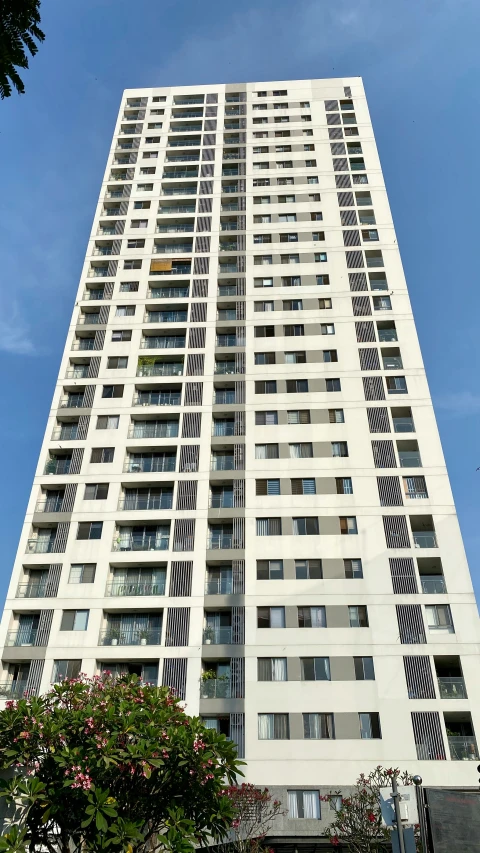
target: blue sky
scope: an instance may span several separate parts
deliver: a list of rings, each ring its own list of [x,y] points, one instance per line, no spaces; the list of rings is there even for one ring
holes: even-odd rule
[[[0,148],[2,159],[0,210],[1,279],[0,284],[0,351],[1,387],[11,416],[0,420],[3,478],[0,512],[1,543],[0,602],[5,594],[40,446],[121,93],[125,87],[362,75],[365,84],[440,430],[472,573],[480,594],[480,430],[479,344],[480,290],[478,279],[478,140],[480,135],[478,34],[480,30],[479,0],[259,0],[236,3],[159,0],[42,0],[42,25],[47,37],[25,78],[26,94],[0,103]]]

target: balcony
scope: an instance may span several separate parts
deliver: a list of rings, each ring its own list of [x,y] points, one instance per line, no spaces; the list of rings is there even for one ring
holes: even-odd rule
[[[168,147],[201,146],[201,141],[200,137],[198,138],[193,138],[191,137],[184,140],[180,139],[169,140],[167,148]]]
[[[161,364],[146,365],[142,365],[138,367],[136,375],[141,377],[160,376],[179,376],[183,375],[183,363],[159,363]]]
[[[415,428],[414,423],[412,417],[393,417],[393,424],[395,433],[400,433],[415,432]]]
[[[448,741],[451,760],[478,760],[479,756],[476,739],[474,736],[448,736]]]
[[[235,470],[235,461],[233,455],[213,455],[211,459],[211,471],[220,471]]]
[[[181,392],[140,392],[134,396],[133,406],[180,406]]]
[[[230,362],[225,361],[223,362],[217,362],[215,365],[215,369],[214,371],[216,375],[230,375],[236,373],[236,366],[234,361]]]
[[[216,340],[216,347],[236,347],[242,345],[236,335],[232,334],[226,334],[224,335],[217,335]]]
[[[10,647],[27,646],[31,646],[35,645],[37,634],[37,629],[29,626],[24,628],[21,627],[16,630],[10,631],[7,633],[6,642],[6,646]]]
[[[119,510],[127,511],[150,510],[161,510],[172,509],[173,501],[173,491],[158,494],[127,496],[119,501]]]
[[[183,186],[178,187],[168,187],[162,188],[161,194],[164,196],[190,195],[195,195],[197,191],[197,187]]]
[[[221,231],[237,231],[238,227],[237,222],[223,222],[225,223],[221,223]]]
[[[221,190],[222,194],[234,193],[238,193],[239,191],[238,185],[224,185]]]
[[[229,534],[210,534],[207,539],[207,548],[211,550],[217,550],[230,549],[234,548],[233,539],[233,533]]]
[[[193,125],[182,124],[177,126],[177,127],[171,124],[169,128],[170,132],[174,133],[195,132],[201,132],[202,128],[202,124],[198,123]]]
[[[41,598],[46,596],[47,592],[47,581],[46,579],[39,581],[33,581],[23,584],[19,584],[16,594],[16,598]]]
[[[108,629],[100,633],[99,645],[106,646],[114,646],[118,645],[123,646],[154,645],[159,645],[161,642],[161,628],[153,628],[155,629],[122,631],[121,629]]]
[[[396,342],[398,339],[396,329],[378,329],[378,334],[379,342]]]
[[[438,546],[435,532],[422,532],[416,531],[412,533],[413,537],[414,545],[417,548],[437,548]],[[422,584],[422,590],[423,588],[423,582]]]
[[[90,351],[94,349],[95,345],[95,340],[92,336],[92,338],[82,338],[78,339],[73,342],[71,347],[72,351]]]
[[[143,535],[129,534],[120,535],[112,541],[112,551],[161,551],[169,549],[169,533],[165,535],[147,534]]]
[[[231,698],[231,683],[229,678],[224,679],[220,678],[213,678],[206,680],[202,680],[200,691],[200,698],[204,699],[227,698]]]
[[[212,627],[205,627],[203,634],[203,643],[207,645],[214,644],[214,645],[221,644],[230,644],[232,640],[232,630],[231,626],[214,628]]]
[[[213,509],[221,509],[226,508],[230,509],[234,507],[234,503],[233,488],[229,489],[212,491],[210,499],[209,507]]]
[[[156,227],[156,233],[174,233],[193,232],[194,228],[193,224],[185,224],[181,225],[159,226]]]
[[[172,114],[172,118],[176,121],[186,119],[192,119],[203,118],[203,109],[199,110],[189,111],[182,111],[176,114],[175,109]]]
[[[234,167],[223,167],[222,170],[222,176],[235,176],[239,175],[238,166]]]
[[[83,298],[84,301],[100,301],[104,299],[104,290],[96,289],[98,290],[88,289],[84,291]]]
[[[187,323],[187,311],[150,311],[146,310],[144,321],[150,323],[169,323],[178,322]]]
[[[165,206],[160,206],[158,212],[160,214],[167,214],[188,213],[195,213],[195,204],[193,205]]]
[[[227,308],[223,309],[221,308],[217,310],[217,320],[222,321],[234,321],[237,319],[236,308]]]
[[[441,699],[468,699],[465,684],[463,677],[438,677],[437,682],[438,680],[439,694]]]
[[[399,455],[400,467],[405,468],[412,467],[422,467],[421,458],[419,452],[409,451],[399,451]]]
[[[158,271],[159,270],[151,270],[150,275],[168,276],[173,275],[190,275],[191,269],[191,261],[184,264],[176,260],[173,260],[171,269]]]
[[[107,256],[119,253],[113,251],[113,247],[109,246],[104,247],[95,247],[92,252],[92,256]]]
[[[170,422],[161,422],[153,421],[141,422],[137,421],[130,425],[128,436],[130,438],[144,439],[145,438],[169,438],[178,437],[179,426],[178,421]]]
[[[58,426],[53,430],[52,437],[53,440],[76,440],[78,436],[78,423],[71,424],[63,424],[60,426]]]
[[[235,272],[235,273],[240,271],[238,266],[234,263],[230,263],[224,264],[220,263],[219,266],[219,274],[223,274],[228,273]]]
[[[198,169],[185,169],[187,170],[164,171],[162,175],[162,179],[175,179],[194,178],[198,177]]]
[[[177,286],[162,286],[150,288],[148,292],[148,299],[169,299],[178,298],[176,299],[188,298],[189,294],[189,288],[188,284],[183,287]]]
[[[392,369],[403,368],[403,365],[401,356],[390,356],[388,357],[383,357],[382,359],[383,365],[383,369],[387,370],[388,369]]]
[[[239,207],[238,202],[231,202],[233,203],[226,204],[222,204],[221,206],[221,210],[222,212],[231,211],[239,211]]]
[[[445,581],[443,575],[435,576],[420,576],[420,580],[423,593],[430,594],[443,594],[447,593]],[[436,543],[435,545],[416,546],[419,547],[436,547]],[[433,536],[436,542],[435,536],[432,534],[428,534],[429,536]]]
[[[224,242],[220,242],[219,247],[220,252],[227,251],[231,251],[235,252],[238,251],[238,243],[236,242],[230,242],[228,243]]]
[[[203,105],[204,101],[204,96],[192,96],[190,97],[184,97],[186,98],[176,97],[174,100],[174,107],[181,105],[190,105],[199,104]]]
[[[169,455],[147,456],[143,458],[132,458],[125,461],[123,471],[126,473],[159,473],[174,472],[176,465],[176,454]]]
[[[146,336],[141,340],[140,349],[156,349],[185,348],[185,336],[168,336],[164,335],[162,336]]]
[[[137,596],[148,596],[165,595],[166,582],[164,578],[162,581],[154,582],[140,582],[114,581],[107,585],[107,596],[112,597]]]
[[[100,323],[100,313],[89,313],[81,314],[77,319],[77,325],[92,325]],[[90,277],[102,277],[106,275],[106,270],[99,270],[96,268],[90,272]]]
[[[27,681],[12,681],[8,682],[0,682],[0,699],[18,699],[23,697],[26,691]]]
[[[212,426],[212,436],[231,436],[235,435],[235,424],[234,420],[230,421],[220,421],[214,419]]]
[[[237,288],[236,284],[226,284],[224,285],[222,284],[218,286],[217,292],[218,296],[222,297],[235,296],[237,295]]]
[[[205,585],[205,594],[208,595],[232,594],[232,577],[227,577],[222,577],[211,579],[207,579]]]
[[[69,474],[70,470],[71,459],[53,459],[48,460],[45,467],[44,474],[61,475],[65,474]]]
[[[84,397],[82,393],[77,395],[68,395],[61,398],[60,403],[60,408],[84,408]]]
[[[185,254],[192,253],[193,249],[193,243],[186,244],[178,244],[168,245],[154,244],[154,254]]]
[[[68,370],[65,375],[65,379],[83,379],[88,377],[88,373],[89,365],[79,365],[75,367]]]
[[[37,503],[35,508],[35,512],[40,513],[46,513],[63,512],[63,502],[64,498],[62,494],[62,496],[48,497],[42,500]]]
[[[197,154],[193,154],[187,155],[189,154],[167,155],[165,161],[165,162],[169,163],[186,162],[199,162],[199,153],[195,153]]]
[[[33,538],[28,540],[27,543],[26,554],[41,554],[50,553],[54,552],[55,541],[55,537],[49,539],[41,539]]]
[[[235,390],[228,389],[223,391],[217,389],[214,393],[213,402],[216,405],[228,405],[236,403],[236,399]]]

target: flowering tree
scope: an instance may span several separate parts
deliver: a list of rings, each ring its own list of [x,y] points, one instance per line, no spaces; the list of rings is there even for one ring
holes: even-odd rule
[[[391,830],[382,825],[379,795],[379,788],[391,786],[394,777],[400,785],[413,785],[413,779],[411,775],[396,768],[385,769],[378,765],[367,777],[363,774],[357,779],[353,793],[347,797],[343,797],[340,792],[333,792],[322,797],[323,800],[329,802],[335,813],[335,818],[327,830],[333,847],[344,846],[352,853],[391,853]]]
[[[285,813],[280,802],[273,797],[267,788],[261,789],[250,783],[244,783],[240,786],[231,786],[224,791],[232,804],[235,814],[231,830],[225,841],[224,849],[238,853],[268,853],[264,847],[264,839],[276,818]]]
[[[225,736],[204,727],[199,719],[188,717],[170,690],[142,684],[134,675],[115,680],[108,675],[91,679],[84,677],[63,681],[43,696],[10,701],[0,713],[0,771],[8,771],[0,782],[0,794],[8,805],[11,830],[0,838],[0,851],[15,853],[33,852],[72,853],[107,850],[134,853],[153,853],[160,850],[189,853],[197,846],[222,839],[230,829],[235,815],[234,803],[225,790],[225,783],[232,785],[240,772],[234,745]]]

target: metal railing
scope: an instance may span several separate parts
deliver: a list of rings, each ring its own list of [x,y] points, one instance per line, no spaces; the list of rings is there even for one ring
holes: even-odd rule
[[[40,598],[46,596],[47,588],[47,580],[41,580],[43,581],[31,582],[18,585],[16,595],[17,598]]]
[[[211,471],[218,471],[235,470],[235,465],[234,456],[217,456],[213,455],[211,459]]]
[[[54,552],[55,537],[48,540],[44,539],[40,539],[34,538],[27,541],[26,553],[30,554],[39,553],[50,553]]]
[[[164,312],[148,311],[148,309],[145,313],[144,321],[149,323],[170,322],[187,322],[187,311],[168,311]]]
[[[37,635],[37,630],[30,627],[26,628],[20,628],[7,632],[6,642],[6,646],[31,646],[35,644]]]
[[[99,313],[90,313],[81,314],[77,319],[77,325],[92,325],[100,323],[100,317]],[[107,273],[103,270],[99,272],[93,272],[90,277],[102,277]]]
[[[22,681],[0,682],[0,698],[4,699],[21,698],[25,694],[27,682],[26,681]]]
[[[70,470],[71,459],[63,459],[59,460],[51,459],[47,461],[44,471],[44,474],[54,474],[56,475],[69,474]]]
[[[61,398],[60,403],[60,408],[84,408],[84,399],[83,395],[80,396],[73,396],[75,397],[67,396]]]
[[[148,535],[125,534],[114,539],[112,545],[112,551],[162,551],[169,549],[169,535],[163,535],[157,536],[156,534]]]
[[[379,342],[394,342],[398,341],[397,333],[395,329],[379,329],[378,332]]]
[[[233,547],[233,533],[231,534],[210,534],[207,539],[207,548],[211,550],[232,549]]]
[[[233,420],[231,423],[219,423],[214,420],[212,426],[212,436],[233,436],[235,433],[235,425]]]
[[[203,95],[202,97],[180,98],[175,98],[173,107],[180,105],[185,105],[202,104],[202,106],[204,102]]]
[[[107,595],[111,597],[134,596],[144,596],[165,595],[166,582],[164,578],[163,580],[155,582],[141,582],[113,581],[107,585]]]
[[[235,391],[217,391],[214,393],[213,402],[215,404],[223,404],[227,405],[236,403]]]
[[[413,419],[408,417],[402,418],[397,418],[393,418],[394,431],[398,433],[407,432],[415,432],[415,428],[414,424]]]
[[[418,490],[410,490],[406,491],[406,497],[410,499],[426,499],[428,498],[428,494],[426,490],[422,490],[416,489]]]
[[[181,396],[179,392],[166,392],[162,393],[156,392],[142,392],[134,397],[133,404],[135,406],[165,406],[180,405]]]
[[[412,532],[414,544],[415,548],[437,548],[438,545],[435,532]]]
[[[162,177],[164,179],[173,179],[194,178],[198,178],[198,169],[193,169],[191,170],[181,170],[169,171],[167,170],[163,172]]]
[[[165,196],[188,195],[195,195],[197,192],[197,187],[192,187],[185,185],[186,186],[174,187],[168,187],[162,188],[161,195]]]
[[[421,459],[419,453],[408,453],[400,451],[399,454],[400,467],[422,467]]]
[[[238,211],[239,209],[238,203],[233,203],[231,204],[225,204],[221,205],[221,210],[222,212],[231,211]]]
[[[126,460],[123,470],[127,473],[157,473],[174,472],[176,465],[176,456],[171,457],[161,458],[146,458],[139,460]]]
[[[216,678],[218,679],[210,679],[202,681],[200,689],[200,696],[202,699],[225,698],[231,698],[231,683],[229,679]]]
[[[172,492],[160,495],[138,496],[133,497],[129,496],[119,500],[119,510],[129,511],[144,510],[158,510],[171,509],[173,504],[173,490]]]
[[[160,206],[158,212],[160,214],[166,214],[189,213],[195,213],[195,205],[180,205],[176,206],[166,206],[164,207]]]
[[[202,128],[202,123],[198,123],[193,125],[181,124],[175,127],[172,123],[169,127],[170,132],[174,133],[197,132],[201,132]],[[176,117],[172,117],[177,121],[179,119]]]
[[[90,351],[94,349],[95,343],[95,338],[84,338],[77,340],[73,341],[71,349],[74,351]]]
[[[194,228],[193,224],[184,224],[186,225],[168,226],[156,226],[156,233],[174,233],[193,232]]]
[[[440,676],[437,678],[440,698],[445,699],[464,699],[468,698],[467,695],[465,684],[463,677],[442,677]]]
[[[217,335],[216,342],[216,347],[235,347],[239,345],[236,335]]]
[[[136,375],[140,377],[159,376],[179,376],[183,375],[183,364],[164,363],[166,364],[143,365],[138,367]]]
[[[53,430],[52,437],[53,440],[76,440],[78,432],[78,424],[73,424],[60,427],[57,427]]]
[[[238,249],[238,244],[235,242],[232,242],[228,243],[220,243],[219,246],[219,251],[231,252],[232,251],[236,252]]]
[[[239,175],[239,174],[238,166],[234,168],[222,168],[222,176],[235,176]]]
[[[72,369],[66,371],[65,378],[67,379],[78,378],[83,379],[88,377],[88,365],[82,366],[81,367]]]
[[[214,628],[208,627],[204,629],[203,636],[203,643],[208,645],[211,644],[230,644],[232,637],[232,629],[229,625],[224,627]]]
[[[119,253],[113,251],[113,247],[95,247],[92,252],[93,257],[94,256],[109,256],[113,254],[117,254]]]
[[[182,288],[173,286],[171,287],[150,288],[148,292],[148,298],[153,299],[177,298],[179,299],[188,298],[189,292],[188,284],[186,287]]]
[[[159,645],[161,641],[161,628],[155,628],[155,629],[123,631],[123,630],[108,629],[100,633],[99,645],[119,645],[123,646],[128,645]]]
[[[447,736],[450,752],[450,756],[452,760],[478,760],[479,756],[476,739],[474,736]]]
[[[237,319],[236,314],[236,309],[219,309],[217,312],[217,320],[222,321],[229,321]]]
[[[83,301],[100,301],[104,299],[104,290],[98,290],[86,289],[83,295]]]
[[[181,348],[185,348],[185,336],[147,336],[141,339],[140,349],[160,349]]]
[[[201,138],[194,139],[196,138],[188,138],[185,140],[177,140],[169,141],[167,147],[174,147],[195,146],[201,146]]]
[[[138,422],[130,425],[128,437],[140,439],[145,438],[171,438],[178,437],[179,428],[178,421],[173,424],[163,423],[148,422],[144,424],[139,424]]]
[[[203,108],[202,110],[192,111],[188,112],[186,111],[179,113],[181,114],[176,114],[172,111],[172,119],[176,121],[187,119],[203,118]]]
[[[166,245],[154,244],[154,254],[182,254],[191,253],[193,250],[193,245],[191,242],[190,244]]]
[[[234,193],[238,193],[239,189],[238,190],[238,185],[232,185],[234,186],[225,185],[227,186],[222,186],[221,191],[222,194]]]
[[[205,595],[232,594],[232,577],[225,577],[223,578],[211,579],[207,579],[205,585]]]
[[[228,493],[211,494],[210,500],[209,507],[213,509],[228,508],[234,508],[234,503],[233,490]]]
[[[421,585],[423,593],[432,594],[444,594],[447,592],[446,587],[445,580],[443,576],[434,576],[424,577],[420,576]]]
[[[63,495],[62,497],[48,498],[37,503],[35,508],[35,512],[45,513],[58,512],[62,512],[63,502]]]
[[[221,297],[236,296],[237,294],[237,287],[235,283],[231,285],[219,285],[217,289],[217,295]]]
[[[221,362],[215,364],[215,368],[214,373],[218,375],[230,375],[236,373],[236,369],[235,362]]]
[[[383,369],[388,369],[403,368],[402,358],[399,356],[391,356],[389,357],[385,357],[382,359],[383,363]]]

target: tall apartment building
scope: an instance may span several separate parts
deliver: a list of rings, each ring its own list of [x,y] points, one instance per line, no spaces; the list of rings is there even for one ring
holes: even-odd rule
[[[476,607],[418,342],[362,81],[354,78],[126,90],[121,103],[1,628],[3,698],[41,691],[66,674],[130,671],[175,689],[193,713],[234,740],[247,762],[246,779],[273,789],[289,808],[278,833],[291,837],[319,833],[332,816],[317,792],[349,784],[376,764],[401,765],[435,785],[476,785],[477,733],[480,729],[479,633]]]

